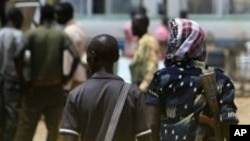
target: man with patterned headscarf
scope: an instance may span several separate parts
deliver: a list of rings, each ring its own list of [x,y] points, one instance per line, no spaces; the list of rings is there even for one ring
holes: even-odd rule
[[[207,124],[202,123],[198,119],[202,116],[211,121],[211,112],[205,101],[204,90],[200,81],[200,76],[204,70],[208,69],[204,62],[206,56],[205,35],[199,24],[191,20],[177,18],[170,21],[169,25],[170,35],[169,37],[165,61],[165,68],[157,71],[154,75],[153,79],[150,84],[147,94],[147,117],[153,133],[154,140],[168,141],[183,140],[192,141],[197,140],[204,141],[212,138],[213,136],[212,127]],[[221,88],[218,92],[219,110],[219,114],[222,132],[225,138],[228,139],[229,133],[229,125],[239,123],[235,113],[237,109],[236,105],[234,103],[235,90],[234,85],[228,77],[222,73],[223,71],[216,69],[212,69],[215,73],[217,84],[221,86]]]

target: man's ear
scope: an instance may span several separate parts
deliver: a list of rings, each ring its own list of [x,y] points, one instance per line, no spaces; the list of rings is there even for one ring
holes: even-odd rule
[[[90,51],[87,55],[87,61],[88,63],[92,63],[96,62],[97,58],[95,57],[97,57],[95,51],[91,50],[93,51]]]

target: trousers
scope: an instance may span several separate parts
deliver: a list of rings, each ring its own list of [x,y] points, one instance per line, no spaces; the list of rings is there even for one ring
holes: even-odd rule
[[[16,131],[19,115],[20,102],[21,96],[20,86],[19,83],[14,81],[1,79],[0,106],[0,140],[3,141],[12,141]]]
[[[21,104],[20,117],[18,125],[17,132],[15,136],[15,141],[32,141],[38,123],[43,115],[47,131],[47,141],[55,141],[57,140],[58,132],[58,128],[62,113],[63,107],[64,98],[63,93],[63,86],[61,85],[55,85],[57,86],[52,86],[40,87],[42,86],[28,88],[28,89],[24,94]]]

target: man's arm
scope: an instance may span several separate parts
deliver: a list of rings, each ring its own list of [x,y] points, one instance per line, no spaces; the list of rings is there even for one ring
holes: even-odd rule
[[[147,59],[145,60],[147,64],[145,70],[146,68],[146,74],[139,87],[140,87],[140,89],[144,92],[146,92],[150,83],[150,81],[151,81],[153,77],[155,72],[157,71],[158,63],[158,44],[154,42],[150,43],[145,49],[144,47],[144,55],[142,55],[147,57]]]
[[[161,101],[159,95],[158,91],[160,84],[160,78],[161,74],[160,71],[157,71],[154,75],[154,76],[150,84],[147,92],[146,107],[146,112],[147,122],[152,131],[152,135],[151,133],[152,139],[154,141],[159,141],[160,125],[161,106],[160,101]]]
[[[147,105],[146,110],[147,123],[148,123],[152,131],[151,136],[153,141],[159,141],[160,124],[160,113],[159,106],[151,105]]]
[[[15,45],[14,60],[16,71],[21,83],[24,84],[25,82],[24,73],[23,75],[24,61],[24,57],[26,48],[25,45],[26,45],[24,39],[24,35],[21,33],[20,35],[15,37]]]
[[[80,58],[77,52],[77,51],[73,45],[72,40],[71,42],[70,38],[65,35],[66,41],[65,41],[66,43],[65,44],[66,48],[69,52],[73,58],[73,63],[72,61],[71,68],[69,74],[64,76],[63,82],[66,83],[71,79],[74,73],[75,72],[80,61]]]
[[[137,140],[138,141],[152,141],[151,135],[150,134],[146,134],[146,135],[138,137]]]
[[[20,54],[15,57],[14,60],[16,70],[17,74],[18,75],[21,82],[22,83],[26,82],[25,81],[24,75],[23,72],[23,68],[24,64],[23,66],[23,60],[25,49],[23,49],[20,53]]]
[[[60,134],[58,140],[59,141],[78,141],[78,136],[71,134]]]

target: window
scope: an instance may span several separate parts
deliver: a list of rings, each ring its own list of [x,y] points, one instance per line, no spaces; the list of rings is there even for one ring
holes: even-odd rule
[[[92,10],[93,14],[104,14],[105,12],[105,0],[93,0],[93,9],[92,7],[93,11]]]
[[[86,14],[87,12],[87,0],[63,0],[61,1],[66,1],[72,4],[74,8],[74,12],[77,14]]]
[[[97,14],[128,14],[133,6],[137,6],[143,1],[141,0],[60,0],[63,1],[67,1],[71,3],[74,7],[75,13],[78,15],[86,14],[90,15]]]
[[[128,14],[132,6],[131,0],[113,0],[112,3],[112,13],[115,14]]]
[[[228,0],[230,4],[230,9],[229,14],[250,14],[250,1],[248,0]]]
[[[190,14],[215,14],[216,12],[216,8],[215,1],[218,1],[216,0],[188,0],[188,10]]]

